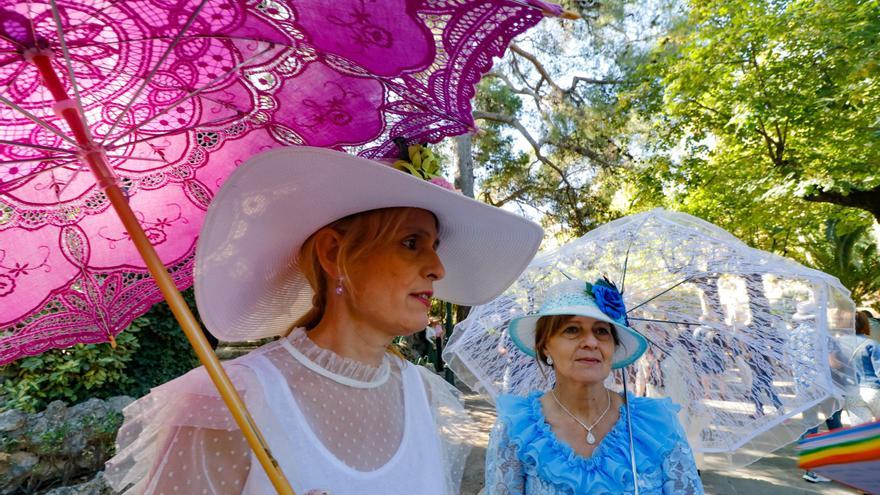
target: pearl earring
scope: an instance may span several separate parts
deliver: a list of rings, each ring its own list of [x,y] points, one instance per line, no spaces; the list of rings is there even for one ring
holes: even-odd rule
[[[339,277],[335,288],[335,292],[338,296],[343,294],[343,278]]]
[[[551,356],[550,358],[549,354],[546,358],[546,361],[549,366],[553,366],[553,361]]]

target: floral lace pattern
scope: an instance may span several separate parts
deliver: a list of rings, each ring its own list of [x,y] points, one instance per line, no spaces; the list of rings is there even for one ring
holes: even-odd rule
[[[745,465],[797,439],[822,416],[830,416],[854,373],[850,367],[832,363],[834,341],[851,334],[854,306],[840,280],[773,254],[755,250],[717,226],[683,213],[656,209],[612,221],[563,246],[538,256],[510,288],[491,302],[473,308],[443,351],[445,362],[469,386],[493,399],[502,394],[525,395],[534,390],[548,390],[554,382],[553,372],[541,373],[535,359],[514,345],[511,320],[536,312],[544,303],[551,287],[571,277],[591,281],[603,275],[621,285],[631,327],[651,341],[650,349],[634,365],[636,377],[633,389],[644,395],[670,398],[683,407],[682,418],[691,448],[707,462],[732,468]],[[613,378],[606,384],[619,392],[621,381]]]
[[[106,159],[161,259],[167,264],[178,287],[191,286],[195,240],[210,201],[231,170],[253,154],[278,146],[307,145],[339,149],[374,159],[396,155],[395,137],[413,142],[433,142],[474,129],[470,100],[479,80],[514,37],[537,23],[546,13],[559,14],[562,9],[540,1],[478,0],[463,2],[427,0],[372,0],[184,1],[144,0],[139,2],[59,0],[0,0],[0,50],[7,55],[0,69],[0,83],[10,101],[47,124],[41,128],[22,112],[0,104],[0,329],[0,364],[55,347],[107,341],[162,297],[103,192],[80,163],[79,150],[68,135],[68,125],[54,113],[54,98],[41,83],[36,67],[21,55],[26,49],[49,48],[56,56],[50,62],[73,99],[77,97],[95,143],[106,152]],[[78,91],[72,91],[71,71],[75,75]],[[65,49],[57,33],[65,33]],[[70,70],[60,53],[69,57]]]

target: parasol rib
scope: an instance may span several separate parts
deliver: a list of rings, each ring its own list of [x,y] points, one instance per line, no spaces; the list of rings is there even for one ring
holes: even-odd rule
[[[127,113],[143,91],[152,80],[153,77],[163,65],[173,50],[179,43],[183,37],[184,33],[188,30],[208,1],[209,0],[202,0],[194,10],[158,60],[153,68],[145,77],[143,82],[136,91],[112,125],[106,134],[111,135],[121,121],[123,117]]]
[[[78,146],[76,142],[66,135],[60,130],[42,119],[24,109],[10,100],[0,95],[0,102],[18,112],[24,117],[50,132],[60,138],[75,146]]]
[[[63,59],[64,59],[74,96],[73,100],[75,101],[80,116],[85,115],[76,79],[67,45],[59,10],[57,4],[57,0],[50,0],[51,11],[56,24],[56,31],[58,36],[58,40],[62,50]],[[83,125],[88,142],[93,142],[93,138],[90,130],[87,125]]]
[[[114,138],[110,141],[103,144],[107,147],[112,147],[121,139],[127,136],[135,133],[160,116],[165,114],[178,105],[186,100],[191,99],[210,88],[215,83],[225,78],[242,67],[266,53],[275,47],[267,47],[266,49],[232,67],[226,72],[211,80],[204,86],[188,93],[184,96],[166,106],[164,109],[130,129],[130,131]],[[205,124],[201,123],[197,127],[204,127]],[[111,128],[107,135],[111,134],[113,129]],[[126,110],[124,111],[117,120],[119,120]],[[236,109],[235,110],[240,112],[240,110]]]

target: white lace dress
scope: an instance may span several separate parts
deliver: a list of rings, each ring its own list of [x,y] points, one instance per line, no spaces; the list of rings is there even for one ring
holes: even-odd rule
[[[454,388],[428,371],[388,354],[380,367],[373,367],[339,356],[314,344],[300,328],[291,334],[224,365],[296,493],[304,495],[313,490],[336,494],[457,494],[469,447],[465,435],[470,423]],[[133,485],[132,493],[165,494],[267,494],[275,492],[202,367],[155,389],[125,409],[125,423],[117,436],[117,455],[107,463],[105,476],[116,491]]]

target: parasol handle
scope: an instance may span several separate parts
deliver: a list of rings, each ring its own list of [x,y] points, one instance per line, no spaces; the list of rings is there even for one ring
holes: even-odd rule
[[[624,400],[626,411],[627,427],[629,435],[630,455],[630,460],[634,484],[634,495],[639,495],[638,476],[635,459],[634,448],[633,433],[631,421],[630,401],[627,391],[627,378],[626,367],[621,368],[623,380]]]
[[[40,71],[44,83],[56,101],[56,109],[69,125],[82,152],[81,157],[95,175],[98,184],[105,192],[177,320],[199,359],[217,388],[231,413],[279,495],[296,495],[270,451],[265,440],[207,340],[198,322],[187,305],[162,261],[151,244],[131,209],[126,196],[120,188],[108,166],[103,151],[91,140],[84,119],[77,107],[73,105],[52,65],[50,52],[40,52],[27,57]]]

